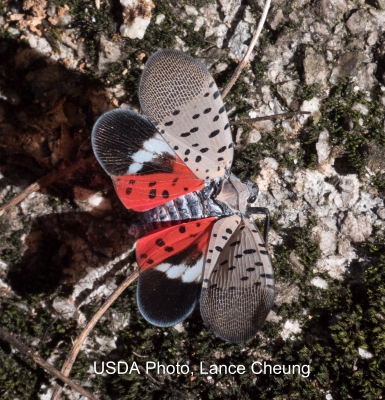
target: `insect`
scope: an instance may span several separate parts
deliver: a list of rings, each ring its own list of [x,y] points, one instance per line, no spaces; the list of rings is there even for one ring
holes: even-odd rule
[[[137,237],[136,256],[140,271],[137,292],[137,301],[141,313],[148,322],[161,327],[173,326],[182,321],[192,312],[199,300],[201,314],[206,325],[219,337],[230,342],[243,342],[253,337],[262,326],[273,304],[274,296],[274,281],[272,263],[265,244],[269,222],[268,209],[253,207],[252,212],[265,214],[265,242],[259,231],[246,216],[247,204],[256,201],[258,186],[251,181],[241,182],[231,171],[234,152],[230,126],[220,94],[212,77],[204,65],[182,52],[174,50],[160,50],[149,58],[142,75],[139,90],[139,99],[145,117],[129,110],[113,110],[101,116],[94,126],[92,137],[93,149],[100,164],[112,178],[119,198],[126,207],[143,213],[142,223],[131,228]]]

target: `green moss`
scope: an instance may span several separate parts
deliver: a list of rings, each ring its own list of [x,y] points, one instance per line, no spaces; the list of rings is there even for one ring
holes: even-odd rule
[[[317,124],[309,126],[305,129],[301,144],[306,154],[305,167],[314,167],[315,156],[316,152],[315,148],[315,144],[321,131],[325,129],[328,131],[331,137],[332,144],[341,146],[346,149],[347,159],[348,165],[353,169],[360,172],[364,170],[365,164],[365,160],[363,156],[363,149],[365,144],[371,141],[379,144],[384,145],[385,141],[385,134],[381,124],[384,117],[383,107],[379,100],[380,93],[372,93],[374,100],[367,101],[365,93],[353,90],[354,84],[345,79],[337,87],[332,87],[328,98],[323,102],[321,111],[322,115]],[[357,102],[363,105],[369,110],[367,114],[357,111],[352,108]]]
[[[379,172],[375,174],[375,175],[372,179],[373,186],[378,189],[378,190],[383,191],[385,190],[385,174]]]
[[[302,149],[295,147],[296,139],[289,139],[285,137],[282,128],[278,127],[271,132],[262,132],[262,139],[257,143],[250,144],[243,150],[235,156],[235,161],[233,167],[233,172],[242,179],[245,178],[256,179],[260,171],[260,161],[267,157],[272,157],[278,162],[281,167],[285,167],[291,171],[295,171],[298,166],[302,166],[303,162],[304,154]],[[294,149],[289,147],[284,152],[278,151],[278,144],[284,142],[284,141],[289,144],[293,144]],[[250,130],[250,126],[244,125],[242,126]]]
[[[251,144],[236,158],[233,167],[233,172],[241,179],[248,178],[252,180],[256,178],[260,172],[260,168],[259,163],[261,156],[259,151],[260,147],[258,144]]]
[[[59,342],[66,342],[71,345],[70,337],[74,334],[72,321],[63,323],[53,318],[50,311],[46,308],[41,307],[40,301],[28,303],[26,300],[16,305],[14,300],[3,298],[0,301],[0,326],[10,332],[17,335],[20,340],[30,347],[34,348],[39,354],[44,359],[48,358],[54,349],[58,347]],[[49,387],[49,377],[41,369],[37,368],[33,361],[18,352],[12,353],[11,346],[4,342],[0,342],[0,395],[2,399],[7,400],[18,398],[36,398],[38,390],[43,383]],[[32,341],[38,339],[40,341],[32,345]],[[34,312],[31,309],[33,306]]]
[[[192,6],[196,8],[197,9],[201,9],[199,8],[203,7],[213,3],[212,2],[211,0],[181,0],[179,3],[179,4],[184,5],[184,4]]]
[[[50,4],[60,7],[67,5],[69,8],[69,13],[72,18],[71,22],[79,34],[79,38],[83,39],[86,46],[86,61],[92,64],[97,62],[98,51],[100,36],[102,33],[111,39],[115,32],[116,26],[114,19],[121,18],[112,4],[108,2],[102,2],[99,11],[95,6],[95,2],[90,0],[83,1],[71,0],[51,0]],[[45,35],[54,49],[58,49],[57,42],[62,40],[60,34],[54,26],[50,25]],[[121,16],[121,9],[119,5],[119,11]],[[90,70],[91,77],[93,75],[92,70]]]
[[[299,86],[298,96],[302,101],[306,100],[310,100],[315,97],[319,97],[321,94],[322,87],[318,84],[309,85],[303,84]]]
[[[7,231],[6,227],[0,220],[0,237],[2,237],[2,247],[4,248],[1,252],[1,259],[8,264],[12,265],[20,261],[22,256],[23,245],[20,237],[24,234],[24,229],[19,230],[12,233],[7,237],[3,237]]]

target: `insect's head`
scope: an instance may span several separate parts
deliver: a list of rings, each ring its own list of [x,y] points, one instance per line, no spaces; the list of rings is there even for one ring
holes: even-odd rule
[[[258,185],[254,182],[248,179],[246,179],[242,181],[247,187],[249,192],[249,196],[247,200],[248,203],[253,203],[255,202],[258,195],[259,191]]]
[[[246,180],[242,181],[234,175],[232,173],[228,179],[223,179],[221,182],[221,189],[219,193],[216,198],[221,201],[226,202],[228,206],[234,210],[240,211],[242,214],[246,213],[247,203],[252,203],[255,201],[259,191],[257,184],[256,184],[250,180]]]

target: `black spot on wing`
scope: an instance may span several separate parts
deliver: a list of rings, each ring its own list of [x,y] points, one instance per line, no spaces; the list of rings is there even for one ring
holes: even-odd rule
[[[255,249],[247,249],[242,252],[245,254],[252,254],[257,252],[257,250]]]

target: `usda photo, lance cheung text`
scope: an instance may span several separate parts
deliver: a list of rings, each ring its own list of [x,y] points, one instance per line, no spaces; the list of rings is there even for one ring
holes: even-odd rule
[[[199,375],[224,375],[245,374],[249,371],[255,375],[276,375],[283,374],[288,375],[293,374],[300,375],[305,378],[309,377],[310,373],[310,365],[275,365],[266,363],[266,361],[255,361],[248,367],[242,364],[234,365],[235,364],[226,365],[222,364],[218,365],[214,364],[206,366],[202,361],[198,366],[191,367],[187,364],[181,364],[179,363],[166,365],[158,362],[147,361],[141,369],[136,362],[128,363],[121,361],[108,361],[99,363],[94,362],[93,367],[94,374],[119,374],[119,375],[136,373],[140,375],[141,373],[161,375],[167,374],[190,375],[198,374]]]

